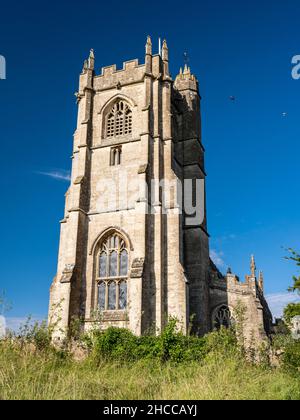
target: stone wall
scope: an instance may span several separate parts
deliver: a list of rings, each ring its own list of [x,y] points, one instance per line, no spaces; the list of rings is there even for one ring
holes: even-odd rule
[[[272,315],[269,309],[263,294],[262,286],[258,281],[254,273],[246,278],[245,282],[240,282],[239,278],[230,272],[226,276],[222,276],[213,264],[212,265],[210,280],[210,317],[211,329],[214,329],[214,316],[219,307],[227,306],[230,310],[234,322],[240,323],[246,343],[251,344],[260,343],[270,335],[272,327]]]

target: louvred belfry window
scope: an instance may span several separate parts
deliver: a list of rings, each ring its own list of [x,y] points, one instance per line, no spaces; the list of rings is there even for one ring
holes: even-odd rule
[[[107,116],[106,125],[106,138],[125,136],[132,133],[132,112],[128,104],[124,101],[120,100],[121,101],[116,102],[111,110]]]

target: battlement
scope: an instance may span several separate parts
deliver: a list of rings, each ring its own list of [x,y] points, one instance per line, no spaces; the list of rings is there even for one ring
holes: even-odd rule
[[[223,276],[214,264],[211,261],[211,283],[212,287],[222,289],[227,288],[225,289],[229,291],[233,291],[236,293],[260,295],[264,294],[263,286],[264,286],[263,276],[262,272],[259,272],[259,279],[256,278],[255,269],[256,269],[253,255],[251,258],[251,275],[246,275],[244,282],[240,281],[239,277],[231,272],[231,269],[228,269],[227,275]]]
[[[144,64],[139,64],[138,59],[134,59],[123,62],[123,66],[122,69],[117,69],[117,68],[115,64],[107,66],[101,68],[101,74],[94,77],[105,77],[109,76],[114,73],[118,72],[123,72],[130,71],[139,67],[144,67]]]
[[[158,54],[152,54],[152,44],[151,39],[148,35],[145,50],[145,61],[143,64],[139,64],[138,58],[123,62],[123,67],[119,70],[115,64],[107,66],[101,68],[100,74],[95,74],[95,59],[94,50],[91,50],[88,59],[84,61],[83,69],[80,76],[80,84],[79,91],[82,92],[87,88],[91,89],[92,88],[96,91],[118,88],[119,89],[126,85],[143,82],[146,75],[164,79],[170,81],[168,58],[168,48],[165,39],[163,42],[162,48]],[[195,80],[194,76],[192,76],[192,82]]]
[[[134,60],[124,61],[122,69],[117,69],[117,66],[115,65],[106,66],[101,68],[101,74],[94,76],[94,90],[102,90],[111,88],[120,87],[123,85],[140,82],[142,81],[145,73],[145,64],[139,64],[138,59],[132,59]]]
[[[233,275],[227,275],[222,278],[212,278],[211,283],[211,287],[217,289],[225,290],[228,292],[233,292],[237,294],[247,295],[251,294],[255,296],[259,294],[263,295],[263,291],[260,288],[256,279],[248,279],[247,278],[245,282],[241,282],[237,276]]]

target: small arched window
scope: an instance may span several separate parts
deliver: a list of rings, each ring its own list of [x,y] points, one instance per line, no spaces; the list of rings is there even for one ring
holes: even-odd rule
[[[212,322],[213,322],[213,328],[218,330],[222,327],[228,328],[232,325],[233,321],[232,314],[230,309],[227,305],[223,305],[219,307],[214,311]]]
[[[98,259],[96,280],[98,285],[98,308],[101,310],[125,310],[127,306],[127,283],[129,264],[128,257],[128,251],[124,239],[119,234],[115,233],[103,240],[99,250],[97,259]]]
[[[107,138],[124,136],[132,133],[132,111],[127,102],[122,100],[118,100],[113,106],[106,118],[106,134],[105,132]]]
[[[120,165],[121,163],[122,147],[120,146],[115,147],[111,148],[110,157],[110,165],[113,166]]]

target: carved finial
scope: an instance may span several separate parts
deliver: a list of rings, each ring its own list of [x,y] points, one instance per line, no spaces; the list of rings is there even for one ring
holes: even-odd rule
[[[251,258],[251,262],[250,266],[251,270],[251,276],[254,277],[255,277],[256,271],[256,267],[254,255],[252,255]]]
[[[227,272],[227,274],[232,274],[232,271],[230,267],[228,267]]]
[[[91,48],[88,60],[88,67],[90,70],[94,70],[94,66],[95,60],[94,50],[92,49]]]
[[[259,271],[259,286],[262,291],[263,291],[264,287],[264,279],[263,272],[261,271]]]
[[[147,56],[148,55],[152,55],[152,43],[151,38],[148,34],[147,39],[146,45],[145,47]]]
[[[145,57],[145,67],[146,73],[151,73],[152,71],[152,44],[151,37],[147,35],[147,39],[145,49],[146,54]]]
[[[168,61],[168,49],[166,40],[164,38],[162,48],[162,60],[164,61]]]
[[[186,63],[184,66],[184,69],[183,74],[188,74],[188,67]]]
[[[168,77],[169,75],[169,65],[168,60],[169,62],[169,56],[167,44],[166,40],[164,38],[163,42],[161,56],[164,64],[163,69],[164,67],[164,76]]]
[[[180,71],[179,74],[182,75],[183,71],[182,72],[182,67],[180,67]]]

